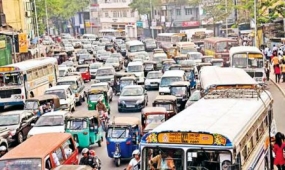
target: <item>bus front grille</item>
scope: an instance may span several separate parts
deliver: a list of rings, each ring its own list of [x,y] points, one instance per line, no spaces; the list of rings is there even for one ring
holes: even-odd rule
[[[0,98],[9,98],[12,96],[10,95],[17,94],[21,94],[21,89],[14,89],[10,90],[1,90],[0,93]]]

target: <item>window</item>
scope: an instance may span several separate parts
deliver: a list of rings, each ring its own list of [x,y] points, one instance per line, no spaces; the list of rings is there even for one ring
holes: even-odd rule
[[[36,70],[34,71],[32,71],[32,73],[33,79],[37,79],[38,78],[38,74]]]
[[[53,67],[52,66],[48,66],[48,70],[49,74],[52,74],[53,72]]]
[[[257,128],[255,133],[256,141],[260,140],[259,139],[259,132]]]
[[[28,72],[27,73],[27,80],[30,81],[33,79],[32,72],[30,71]]]
[[[38,69],[38,76],[41,77],[43,76],[43,71],[40,67],[40,69]]]
[[[58,166],[58,162],[60,165],[64,160],[64,158],[61,148],[58,148],[55,152],[55,154],[53,154],[53,158],[56,165],[57,164]]]
[[[266,116],[264,120],[265,125],[268,126],[268,116]]]
[[[47,157],[45,163],[45,169],[51,169],[52,167],[51,162],[49,157]]]
[[[109,17],[108,14],[108,12],[105,12],[105,17]]]
[[[192,13],[192,9],[190,8],[185,8],[185,15],[191,15]]]
[[[176,9],[176,15],[179,16],[181,15],[181,9]]]
[[[70,157],[75,150],[75,147],[71,139],[67,140],[62,146],[62,147],[64,151],[65,157],[66,159]]]
[[[262,122],[259,128],[260,136],[262,136],[264,132],[264,127],[263,122]]]
[[[114,11],[113,13],[113,17],[116,18],[120,17],[119,16],[119,12]]]
[[[127,17],[127,12],[125,11],[123,11],[123,17]]]
[[[243,155],[244,160],[246,160],[248,156],[247,146],[245,146],[242,152],[242,157]]]
[[[45,75],[49,74],[48,73],[48,69],[47,66],[42,68],[44,76]]]
[[[134,12],[131,12],[131,17],[135,17]]]

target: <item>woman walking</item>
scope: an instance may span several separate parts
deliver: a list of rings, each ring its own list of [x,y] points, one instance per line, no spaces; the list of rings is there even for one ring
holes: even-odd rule
[[[285,165],[284,167],[285,161],[285,160],[283,156],[283,149],[285,148],[285,144],[283,142],[283,137],[282,133],[278,132],[277,132],[275,136],[275,143],[273,147],[273,151],[275,155],[274,161],[274,165],[277,166],[278,170],[285,170]]]
[[[279,65],[279,64],[272,66],[274,67],[275,79],[276,83],[279,83],[280,81],[281,73],[281,69]]]

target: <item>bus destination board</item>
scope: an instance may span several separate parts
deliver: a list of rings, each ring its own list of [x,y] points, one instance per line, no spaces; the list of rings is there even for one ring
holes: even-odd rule
[[[182,132],[174,133],[169,132],[165,133],[159,133],[157,137],[158,139],[158,143],[169,143],[184,144],[203,145],[213,145],[214,143],[214,138],[212,134],[193,133],[187,132]]]

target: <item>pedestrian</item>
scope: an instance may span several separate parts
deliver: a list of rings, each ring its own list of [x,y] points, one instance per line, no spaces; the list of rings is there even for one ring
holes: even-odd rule
[[[277,53],[278,49],[278,46],[277,48],[275,44],[274,44],[272,49],[273,53],[275,50]]]
[[[285,80],[285,61],[282,61],[281,70],[283,81],[282,81],[284,84]]]
[[[264,49],[266,50],[266,59],[270,61],[271,64],[272,51],[268,48],[268,50]]]
[[[275,143],[273,147],[273,151],[275,155],[274,161],[274,165],[277,166],[278,170],[284,170],[285,168],[284,163],[285,165],[285,160],[283,155],[283,151],[285,147],[285,145],[283,141],[284,136],[281,134],[283,133],[277,132],[275,136]]]
[[[274,66],[275,79],[276,83],[279,83],[280,82],[281,70],[279,64],[275,65]]]
[[[266,61],[265,66],[265,70],[267,81],[269,81],[270,75],[270,66],[268,61]]]
[[[273,54],[271,58],[271,63],[274,65],[272,66],[279,65],[279,59],[277,55],[277,52],[273,52]]]

